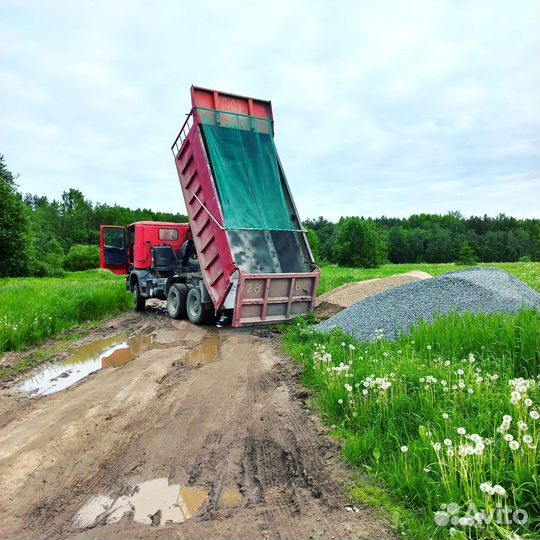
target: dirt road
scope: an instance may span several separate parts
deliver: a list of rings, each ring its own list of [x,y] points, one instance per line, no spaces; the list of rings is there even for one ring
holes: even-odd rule
[[[0,398],[0,538],[392,538],[396,534],[367,507],[351,511],[342,487],[347,474],[340,462],[336,447],[305,405],[306,392],[296,385],[292,363],[281,354],[277,339],[267,331],[238,332],[231,329],[197,328],[185,322],[173,321],[154,310],[117,319],[112,325],[89,336],[80,344],[83,351],[95,341],[126,333],[141,337],[132,342],[130,353],[121,348],[102,362],[105,367],[64,389],[48,395],[21,396],[21,378],[4,385]],[[50,378],[54,382],[71,379],[74,369]]]

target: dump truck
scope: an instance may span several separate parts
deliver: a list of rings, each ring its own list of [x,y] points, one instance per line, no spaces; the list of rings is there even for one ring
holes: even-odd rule
[[[313,310],[320,273],[315,262],[274,143],[274,123],[271,102],[193,86],[191,90],[192,107],[171,147],[189,220],[189,224],[150,222],[133,223],[126,232],[122,227],[103,225],[100,232],[101,266],[117,273],[127,273],[126,287],[135,294],[136,309],[143,309],[147,298],[167,299],[168,314],[174,318],[186,317],[197,325],[217,320],[230,322],[234,327],[256,324],[281,322]]]

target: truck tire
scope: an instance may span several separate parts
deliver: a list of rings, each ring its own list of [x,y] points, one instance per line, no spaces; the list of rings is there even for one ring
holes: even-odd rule
[[[185,319],[187,316],[187,305],[188,289],[187,285],[180,283],[171,285],[167,298],[167,309],[169,316],[173,319]]]
[[[141,312],[145,310],[145,308],[146,298],[142,296],[139,282],[140,281],[136,280],[134,286],[135,309],[136,311]]]
[[[190,322],[197,325],[210,324],[214,317],[213,310],[208,308],[201,300],[201,294],[199,288],[194,287],[189,290],[187,298],[187,315]]]

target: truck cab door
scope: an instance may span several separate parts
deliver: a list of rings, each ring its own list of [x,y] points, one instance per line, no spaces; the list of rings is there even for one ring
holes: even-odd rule
[[[100,267],[103,269],[108,269],[112,272],[119,275],[124,275],[128,273],[128,249],[126,241],[126,232],[125,227],[118,226],[100,225]]]

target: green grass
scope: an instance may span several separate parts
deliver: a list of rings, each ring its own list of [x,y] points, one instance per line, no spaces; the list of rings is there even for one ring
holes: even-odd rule
[[[438,527],[433,517],[443,504],[456,503],[460,506],[459,517],[465,517],[467,506],[473,502],[478,511],[489,511],[497,506],[526,509],[530,520],[524,525],[491,524],[480,530],[457,524],[455,538],[509,538],[513,531],[524,536],[538,534],[540,511],[538,465],[539,420],[531,417],[531,412],[539,410],[540,315],[534,310],[524,310],[518,314],[466,315],[451,314],[413,330],[411,334],[393,342],[382,339],[372,344],[360,343],[336,329],[331,335],[318,333],[307,318],[300,318],[284,334],[285,347],[305,368],[303,382],[315,390],[315,403],[326,422],[343,442],[343,456],[351,464],[373,477],[383,488],[368,488],[361,480],[349,489],[351,496],[361,502],[378,501],[411,537],[450,538],[450,526]],[[489,495],[480,489],[485,482],[504,487],[507,495]],[[513,450],[504,435],[511,435],[520,447]],[[521,384],[519,400],[512,400],[512,389]],[[513,418],[509,426],[504,425],[505,414]]]
[[[424,271],[434,276],[466,268],[455,264],[436,264],[421,263],[417,264],[387,264],[375,269],[349,268],[339,267],[335,265],[321,265],[321,277],[318,294],[322,294],[347,283],[377,278],[381,278],[416,270]],[[536,290],[540,292],[540,262],[517,262],[515,263],[482,263],[477,266],[484,267],[489,267],[502,269],[520,279]]]
[[[127,308],[131,302],[131,295],[126,292],[124,279],[107,271],[92,270],[84,272],[70,272],[63,278],[10,278],[0,279],[0,354],[7,351],[15,351],[40,342],[65,330],[86,322],[105,318],[114,315]]]

